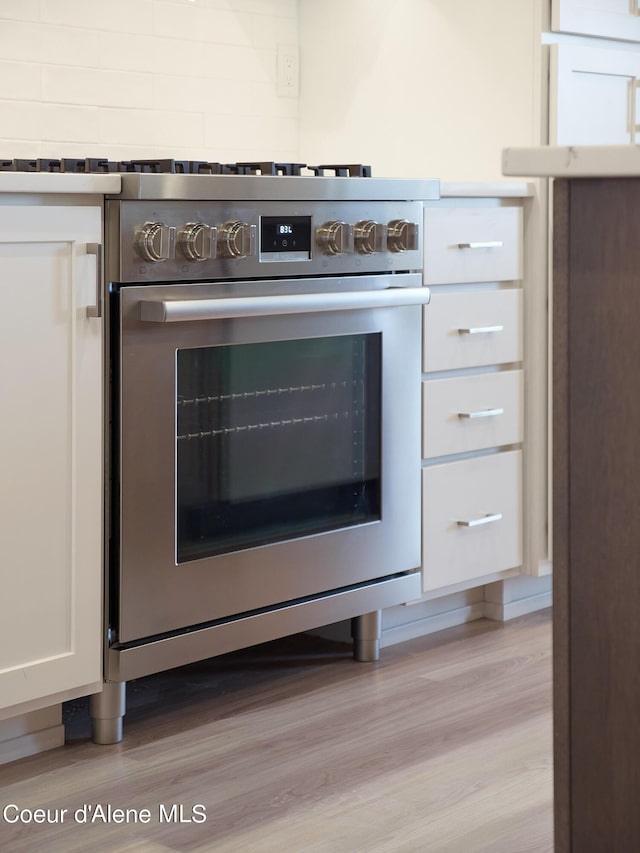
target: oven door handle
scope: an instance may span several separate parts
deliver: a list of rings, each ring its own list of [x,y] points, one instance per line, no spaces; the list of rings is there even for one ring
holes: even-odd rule
[[[378,290],[264,296],[250,297],[226,297],[190,300],[140,300],[140,319],[146,322],[163,323],[210,320],[290,314],[335,311],[427,304],[430,300],[430,292],[428,287],[391,287]]]

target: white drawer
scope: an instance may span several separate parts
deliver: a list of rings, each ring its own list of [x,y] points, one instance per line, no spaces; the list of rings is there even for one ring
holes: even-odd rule
[[[449,283],[461,283],[514,280],[522,278],[523,262],[523,215],[521,207],[469,208],[442,208],[426,208],[424,219],[425,283],[429,285]]]
[[[471,290],[445,293],[432,290],[431,301],[424,309],[424,320],[423,371],[428,372],[522,361],[523,356],[522,335],[522,289],[482,290]]]
[[[449,379],[434,380],[423,383],[423,457],[430,458],[486,448],[519,443],[523,438],[523,371],[518,370]]]
[[[428,591],[483,577],[522,565],[522,474],[521,451],[511,451],[458,462],[440,464],[423,470],[423,590]]]

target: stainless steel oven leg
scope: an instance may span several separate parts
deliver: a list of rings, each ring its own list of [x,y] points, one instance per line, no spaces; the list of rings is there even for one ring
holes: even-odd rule
[[[123,718],[126,708],[126,682],[105,682],[101,693],[92,695],[90,701],[90,710],[92,721],[92,740],[98,744],[112,744],[120,742],[123,737]]]
[[[352,619],[351,631],[353,639],[353,652],[355,660],[366,662],[379,661],[382,618],[382,610],[375,610]]]

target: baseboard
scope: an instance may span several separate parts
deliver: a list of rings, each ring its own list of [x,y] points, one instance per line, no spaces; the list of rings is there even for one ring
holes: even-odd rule
[[[486,618],[498,621],[507,621],[552,606],[552,591],[542,593],[506,603],[497,603],[485,601],[484,606]]]
[[[497,621],[507,621],[552,606],[552,593],[549,580],[534,578],[516,578],[495,583],[485,587],[443,597],[414,603],[411,607],[399,607],[383,612],[383,626],[381,646],[385,647],[466,623],[478,619],[485,618]],[[460,596],[466,596],[466,601]]]
[[[478,602],[470,605],[442,612],[388,628],[382,630],[381,647],[388,646],[426,635],[482,618],[484,614],[484,602]]]
[[[4,764],[52,749],[63,746],[65,741],[64,727],[62,724],[56,727],[33,733],[0,743],[0,764]]]
[[[51,749],[63,746],[65,741],[65,733],[61,718],[61,705],[55,705],[9,719],[0,722],[0,765],[4,764]]]

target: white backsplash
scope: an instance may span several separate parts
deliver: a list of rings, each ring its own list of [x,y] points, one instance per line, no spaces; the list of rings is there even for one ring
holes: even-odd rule
[[[298,98],[277,96],[276,63],[278,45],[298,50],[298,0],[0,0],[0,158],[104,156],[113,159],[166,157],[227,161],[262,159],[295,160],[298,155]]]

